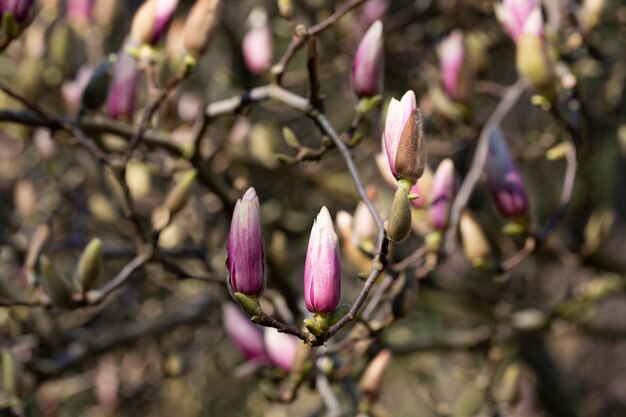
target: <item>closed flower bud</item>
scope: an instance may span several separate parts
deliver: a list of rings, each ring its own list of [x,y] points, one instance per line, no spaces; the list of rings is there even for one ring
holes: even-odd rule
[[[45,292],[51,300],[53,305],[61,307],[68,308],[73,305],[72,294],[73,290],[72,286],[68,280],[60,275],[44,254],[40,259],[41,283]]]
[[[67,5],[67,14],[69,19],[72,23],[76,23],[82,25],[87,24],[91,20],[93,13],[94,4],[95,0],[68,0]]]
[[[445,92],[450,99],[455,102],[464,103],[468,101],[472,92],[472,86],[474,75],[474,69],[469,56],[464,40],[463,34],[460,30],[456,30],[443,40],[440,50],[440,56],[442,85]]]
[[[25,22],[28,18],[30,13],[33,8],[34,4],[34,0],[7,0],[0,2],[0,13],[4,15],[6,13],[11,13],[16,22],[21,23]]]
[[[606,0],[584,0],[580,12],[580,20],[582,21],[585,31],[587,32],[591,31],[598,26],[602,19],[602,16],[606,7]]]
[[[434,175],[432,188],[430,198],[429,216],[431,225],[435,230],[443,230],[447,226],[451,204],[456,190],[456,183],[454,163],[451,159],[445,159],[439,165]]]
[[[382,61],[383,45],[383,27],[381,21],[375,21],[368,30],[358,46],[354,59],[352,70],[353,83],[356,94],[360,97],[370,97],[380,93]]]
[[[114,119],[125,119],[132,122],[136,104],[136,93],[138,85],[140,73],[135,60],[126,50],[126,45],[123,45],[115,64],[113,81],[107,97],[106,108],[107,115]]]
[[[474,266],[480,267],[484,266],[490,253],[490,248],[486,238],[479,225],[471,214],[467,212],[463,212],[460,219],[460,232],[462,240],[462,245],[465,256]]]
[[[387,235],[390,240],[394,242],[401,242],[409,235],[411,228],[411,209],[408,197],[408,193],[406,189],[400,186],[395,193],[391,208],[390,216],[386,224]]]
[[[416,105],[415,93],[409,90],[404,95],[400,101],[392,98],[388,108],[385,126],[384,139],[384,144],[392,174],[398,179],[404,179],[414,184],[422,174],[426,164],[426,146],[422,128],[421,115]]]
[[[163,205],[169,210],[171,216],[173,216],[179,212],[186,204],[190,196],[198,172],[194,169],[192,169],[183,173],[175,185],[168,194]]]
[[[385,349],[378,353],[372,360],[367,367],[361,378],[359,385],[359,389],[369,402],[375,402],[380,393],[384,373],[392,357],[391,351]]]
[[[223,324],[225,332],[236,347],[247,359],[264,363],[269,360],[265,351],[263,339],[263,328],[252,323],[249,317],[244,314],[239,307],[232,303],[228,302],[223,305]]]
[[[140,7],[135,14],[131,25],[130,38],[131,42],[135,45],[152,45],[156,44],[164,33],[170,21],[178,3],[178,0],[146,0]]]
[[[230,285],[233,291],[250,296],[259,296],[264,286],[264,254],[260,215],[260,205],[254,188],[249,188],[242,198],[237,201],[232,218],[227,250],[228,254],[227,264],[230,274]]]
[[[489,140],[489,155],[485,166],[486,180],[490,191],[498,209],[503,216],[509,218],[526,216],[528,212],[528,197],[524,185],[523,180],[514,162],[511,158],[500,129],[496,127],[491,134]]]
[[[80,100],[81,110],[98,110],[104,103],[107,99],[113,76],[112,76],[114,64],[117,58],[114,54],[102,60],[95,69],[88,74],[88,78],[81,92]]]
[[[221,0],[197,0],[191,9],[187,18],[183,32],[183,41],[186,52],[196,59],[202,55],[208,47],[212,38],[215,29],[219,20],[219,14],[221,7]]]
[[[517,42],[521,34],[526,21],[532,11],[539,6],[539,0],[503,0],[502,4],[495,4],[495,10],[496,16],[514,42]]]
[[[80,286],[84,292],[92,289],[98,277],[102,261],[102,241],[98,238],[92,239],[84,250],[79,259],[74,276],[74,282]]]
[[[273,57],[273,41],[272,36],[268,22],[267,14],[264,9],[257,7],[252,10],[248,19],[250,29],[245,35],[242,42],[242,50],[245,63],[250,72],[254,74],[259,74],[264,72],[271,66]]]
[[[378,231],[376,223],[367,206],[363,201],[359,201],[355,210],[353,222],[354,223],[353,234],[353,239],[357,245],[366,242],[375,242],[377,237]],[[375,201],[375,190],[370,197],[372,201]]]
[[[264,332],[264,344],[267,355],[272,362],[277,366],[288,372],[293,368],[297,353],[299,340],[294,336],[284,333],[279,332],[274,328],[266,328]]]
[[[516,60],[517,68],[520,75],[527,81],[529,85],[539,93],[546,95],[551,95],[554,84],[554,64],[548,48],[544,33],[543,20],[540,7],[536,7],[530,14],[526,20],[518,40]]]
[[[358,26],[362,30],[359,32],[364,32],[371,24],[377,20],[381,19],[385,14],[389,8],[391,4],[391,0],[367,0],[361,7],[361,11],[360,15],[358,19]]]
[[[334,230],[331,217],[326,207],[322,207],[313,225],[310,236],[304,270],[304,296],[306,307],[310,312],[319,313],[325,313],[332,312],[339,304],[341,287],[340,274],[339,245],[338,238]]]

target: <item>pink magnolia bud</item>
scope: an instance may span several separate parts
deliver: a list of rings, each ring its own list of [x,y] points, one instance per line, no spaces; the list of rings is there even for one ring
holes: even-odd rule
[[[495,128],[491,134],[489,140],[489,154],[485,168],[486,176],[488,187],[501,214],[505,217],[516,217],[525,216],[528,212],[529,201],[522,178],[508,150],[502,134],[499,128]]]
[[[265,349],[270,360],[276,365],[286,371],[289,372],[293,366],[297,351],[299,340],[294,336],[279,332],[273,328],[266,328],[264,332],[264,338],[263,338]]]
[[[426,146],[422,128],[421,114],[417,108],[414,91],[408,90],[399,102],[393,97],[388,107],[384,135],[384,144],[392,174],[398,179],[405,179],[415,184],[424,171],[426,160]]]
[[[34,0],[5,0],[0,2],[0,14],[3,14],[7,12],[11,13],[17,22],[21,23],[26,21],[34,4]]]
[[[466,52],[463,39],[463,33],[459,30],[455,30],[447,37],[442,42],[440,51],[441,57],[441,75],[443,88],[447,95],[454,101],[462,101],[461,87],[463,72],[471,69],[464,65]]]
[[[528,84],[540,94],[546,96],[551,96],[554,91],[554,81],[555,75],[553,58],[550,52],[548,43],[545,38],[543,17],[542,17],[540,8],[536,7],[529,15],[525,22],[521,33],[518,39],[516,54],[516,64],[518,72],[528,83]]]
[[[225,331],[233,343],[247,359],[262,362],[267,362],[268,358],[265,351],[263,337],[263,328],[252,323],[249,318],[242,311],[238,305],[228,302],[223,305],[223,323]]]
[[[230,284],[233,291],[252,296],[257,296],[262,292],[264,285],[264,254],[260,215],[260,205],[254,188],[249,188],[241,200],[237,201],[232,218],[227,250],[228,254],[227,264],[230,274]]]
[[[380,19],[384,16],[391,4],[391,0],[367,0],[362,6],[358,24],[360,28],[364,29],[370,26],[375,21]]]
[[[95,0],[68,0],[67,7],[67,14],[69,19],[73,22],[77,22],[86,23],[90,21],[93,13],[93,9]]]
[[[360,97],[372,97],[380,92],[382,62],[382,56],[383,40],[382,36],[383,28],[382,23],[378,20],[372,24],[361,41],[357,49],[353,63],[352,72],[354,87],[356,94]]]
[[[532,10],[539,6],[539,0],[503,0],[503,4],[496,4],[495,9],[496,16],[514,42],[517,42],[522,31],[524,25]]]
[[[254,8],[250,14],[248,21],[251,29],[245,35],[242,42],[242,48],[244,60],[249,70],[254,74],[259,74],[264,72],[271,66],[273,57],[273,41],[271,32],[269,27],[267,13],[261,8]]]
[[[106,109],[108,116],[115,119],[124,118],[129,121],[132,121],[136,106],[136,92],[138,85],[140,73],[135,60],[126,50],[126,45],[123,45],[115,63],[113,80],[107,98]]]
[[[172,17],[179,0],[147,0],[138,10],[135,15],[132,22],[130,36],[132,42],[138,45],[148,44],[152,45],[156,44],[164,33]]]
[[[431,191],[430,206],[429,212],[430,216],[430,222],[433,228],[437,230],[443,230],[446,226],[448,222],[449,212],[456,189],[456,183],[454,163],[451,159],[445,159],[440,163],[435,172]]]
[[[186,52],[196,58],[200,57],[208,48],[212,39],[213,34],[219,21],[219,16],[222,4],[222,0],[197,0],[189,12],[183,31],[183,41]]]
[[[326,207],[322,207],[312,227],[304,269],[304,297],[306,306],[309,311],[322,313],[335,311],[340,299],[340,267],[338,238],[334,230],[331,217]]]
[[[353,222],[354,225],[353,230],[353,237],[356,244],[361,244],[368,241],[375,242],[377,237],[378,231],[377,226],[367,206],[363,201],[359,201],[355,210]],[[374,203],[376,197],[371,198]]]

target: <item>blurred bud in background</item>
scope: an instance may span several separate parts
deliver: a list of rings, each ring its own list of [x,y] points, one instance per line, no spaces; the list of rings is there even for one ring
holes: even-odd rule
[[[438,166],[433,178],[433,183],[430,196],[429,216],[431,225],[435,230],[440,231],[444,230],[448,223],[449,213],[453,198],[456,191],[456,180],[454,162],[450,159],[445,159]]]
[[[127,49],[127,45],[124,44],[119,53],[114,68],[114,74],[112,84],[108,94],[106,105],[106,112],[108,116],[114,119],[124,119],[132,123],[136,107],[136,97],[140,74],[136,61],[130,54]]]
[[[376,21],[380,19],[385,15],[389,8],[391,4],[391,0],[368,0],[361,6],[359,19],[358,20],[358,24],[360,29],[359,32],[363,33]]]
[[[262,7],[255,7],[251,12],[248,18],[248,22],[249,30],[244,36],[242,43],[242,50],[245,63],[250,72],[254,74],[260,74],[268,70],[272,63],[273,55],[273,41],[268,19],[267,13]]]
[[[129,42],[133,45],[137,46],[146,45],[155,45],[160,39],[165,32],[178,3],[178,0],[148,0],[142,4],[133,17],[129,38]]]
[[[288,372],[292,369],[297,354],[299,339],[294,336],[285,333],[281,333],[274,328],[267,327],[264,331],[264,336],[263,338],[265,350],[269,358],[275,365]]]
[[[545,36],[543,19],[540,7],[535,7],[526,20],[518,39],[516,60],[517,68],[519,73],[537,93],[545,96],[550,100],[554,93],[554,63]]]
[[[599,25],[602,20],[602,16],[606,7],[607,0],[584,0],[581,8],[579,12],[579,19],[584,29],[587,33],[592,31]]]
[[[244,314],[240,307],[231,302],[225,302],[222,309],[224,329],[229,338],[241,353],[249,360],[265,363],[269,360],[264,348],[263,333],[264,329],[259,326],[252,323],[249,317]]]
[[[371,97],[381,93],[383,57],[383,27],[381,21],[375,21],[368,30],[358,46],[354,59],[352,69],[352,74],[354,89],[358,97]]]
[[[523,180],[508,150],[502,133],[500,129],[496,128],[492,132],[489,138],[489,152],[485,168],[486,179],[488,187],[499,211],[506,218],[527,216],[529,205],[528,198]]]
[[[503,3],[495,3],[495,15],[514,42],[517,42],[521,34],[526,21],[533,10],[537,7],[539,7],[539,0],[503,0]]]
[[[209,46],[218,22],[221,8],[221,0],[198,0],[193,6],[188,14],[183,33],[183,40],[185,49],[190,56],[197,60],[206,50]]]
[[[440,49],[440,60],[442,85],[445,92],[451,100],[461,103],[467,103],[471,97],[474,77],[474,70],[464,39],[463,31],[455,30],[442,41]]]
[[[491,252],[489,244],[480,226],[476,221],[473,215],[466,211],[464,211],[461,216],[460,221],[460,231],[463,251],[466,258],[476,267],[481,268],[487,266],[488,258]]]

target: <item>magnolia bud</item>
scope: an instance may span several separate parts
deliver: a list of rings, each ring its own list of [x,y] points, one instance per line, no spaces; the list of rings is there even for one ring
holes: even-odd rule
[[[433,180],[433,184],[431,192],[429,213],[430,217],[430,222],[433,228],[440,231],[446,228],[448,222],[449,212],[456,189],[456,183],[454,163],[451,159],[445,159],[439,165],[435,173]]]
[[[361,41],[357,49],[354,59],[352,70],[352,74],[355,92],[360,97],[370,97],[380,93],[382,61],[383,43],[383,27],[381,21],[376,21],[371,26]]]
[[[74,282],[78,284],[82,289],[85,292],[93,288],[99,274],[102,261],[102,241],[98,238],[94,238],[89,243],[82,253],[75,271],[74,278]]]
[[[263,339],[263,328],[252,323],[249,317],[244,314],[239,307],[230,302],[226,302],[223,307],[223,323],[224,329],[230,339],[240,352],[248,359],[264,363],[269,360],[265,351]]]
[[[222,2],[219,0],[197,0],[190,10],[183,32],[183,38],[184,46],[188,54],[196,59],[202,55],[208,47],[212,38],[215,29],[219,20],[219,14]]]
[[[502,4],[495,4],[495,13],[497,18],[503,26],[505,30],[513,40],[515,42],[517,42],[522,32],[524,24],[532,11],[539,6],[539,0],[503,0]]]
[[[260,216],[260,205],[254,188],[249,188],[242,198],[237,201],[232,218],[227,249],[228,253],[227,264],[230,274],[230,285],[233,291],[250,296],[259,296],[264,286],[264,254]]]
[[[130,41],[136,45],[153,45],[157,43],[165,31],[170,21],[179,0],[146,0],[140,7],[133,18],[130,33]]]
[[[405,179],[414,184],[424,171],[426,159],[426,146],[422,128],[421,114],[417,108],[414,92],[409,90],[400,101],[392,98],[388,108],[385,126],[384,139],[384,146],[392,173],[398,179]]]
[[[359,385],[359,389],[369,402],[374,402],[379,396],[384,373],[392,357],[391,351],[385,349],[380,352],[374,357],[367,367],[361,378]]]
[[[339,246],[337,234],[335,233],[332,220],[326,207],[322,207],[313,225],[310,236],[304,270],[304,296],[306,307],[310,312],[321,313],[332,312],[337,306],[340,300],[341,288],[339,252]]]
[[[540,8],[536,7],[530,14],[526,20],[518,40],[516,60],[517,68],[520,75],[527,81],[529,85],[539,93],[546,95],[551,95],[554,87],[554,67],[551,56],[549,52],[544,33],[543,21]]]
[[[602,19],[602,16],[606,7],[606,0],[584,0],[580,12],[581,16],[580,17],[586,32],[590,32],[598,26]]]
[[[28,24],[34,4],[34,0],[14,0],[10,1],[0,1],[0,51],[4,50],[12,40],[18,37],[23,30]]]
[[[41,283],[45,292],[49,297],[53,304],[60,307],[68,308],[73,305],[72,294],[73,289],[70,283],[65,278],[60,275],[44,254],[40,259]]]
[[[401,242],[409,235],[411,228],[411,209],[408,197],[408,192],[404,187],[400,186],[395,193],[391,208],[391,211],[389,219],[386,223],[387,237],[394,242]]]
[[[175,185],[168,194],[163,205],[169,210],[171,216],[173,216],[179,212],[186,204],[191,194],[197,174],[197,172],[194,168],[183,173]]]
[[[459,30],[455,30],[442,42],[440,52],[441,74],[443,89],[450,99],[455,102],[464,103],[468,101],[472,93],[472,86],[474,75],[474,68],[471,62],[464,40],[463,33]]]
[[[106,111],[109,117],[116,119],[122,118],[132,122],[136,104],[136,93],[138,85],[140,73],[135,60],[127,51],[127,47],[125,43],[120,51],[115,64],[113,82],[108,94],[106,106]]]
[[[382,18],[385,14],[389,8],[391,4],[391,0],[367,0],[361,7],[361,11],[360,15],[358,19],[358,27],[363,31],[367,28],[374,22]]]
[[[293,13],[294,9],[292,0],[278,0],[278,8],[281,16],[282,16],[289,19],[289,18],[293,17]]]
[[[376,223],[367,205],[363,201],[359,201],[355,210],[353,224],[353,231],[352,236],[356,245],[362,245],[368,242],[372,243],[376,241],[378,231]],[[373,202],[376,200],[371,196],[375,196],[375,189],[370,197]]]
[[[273,57],[273,41],[271,32],[268,23],[267,13],[261,8],[257,7],[252,10],[248,19],[250,29],[245,35],[242,42],[242,50],[245,63],[249,70],[254,74],[260,74],[267,70],[271,65]]]
[[[294,336],[280,332],[273,328],[266,328],[264,332],[264,344],[267,355],[274,364],[288,372],[292,369],[296,356],[298,348],[298,339]]]
[[[94,70],[90,72],[88,80],[84,86],[80,100],[82,109],[98,110],[104,103],[107,98],[112,78],[112,70],[117,57],[114,55],[110,55],[102,60]],[[79,84],[76,88],[80,88]]]
[[[486,238],[477,222],[471,214],[467,212],[463,212],[460,221],[460,231],[462,242],[463,251],[466,257],[474,266],[479,267],[484,266],[487,259],[490,253],[490,248]]]
[[[509,153],[500,129],[496,128],[492,132],[489,138],[489,155],[485,166],[486,180],[490,191],[498,209],[503,216],[508,218],[513,217],[520,217],[528,215],[528,197],[524,185],[523,180],[516,166]]]

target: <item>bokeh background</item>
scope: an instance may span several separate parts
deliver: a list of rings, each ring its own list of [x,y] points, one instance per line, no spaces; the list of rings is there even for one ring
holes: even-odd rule
[[[15,292],[0,292],[0,344],[3,376],[0,388],[0,414],[38,416],[213,416],[316,416],[328,413],[313,376],[307,377],[289,405],[272,400],[290,378],[272,365],[252,370],[224,332],[220,305],[226,301],[226,245],[233,202],[253,185],[260,199],[266,249],[268,313],[286,310],[300,321],[303,315],[302,274],[310,226],[321,207],[353,213],[360,199],[339,153],[332,148],[316,160],[292,163],[297,152],[284,142],[283,127],[290,128],[303,146],[315,149],[325,140],[314,123],[299,112],[270,100],[212,120],[201,142],[199,160],[187,157],[205,105],[270,82],[270,70],[254,75],[245,65],[241,45],[253,7],[265,8],[273,40],[273,62],[277,62],[292,39],[293,29],[274,1],[225,1],[212,44],[195,67],[158,110],[148,135],[156,140],[138,145],[128,164],[125,177],[140,224],[149,231],[153,210],[160,205],[180,173],[194,166],[202,171],[185,208],[160,235],[158,243],[175,266],[156,261],[143,266],[101,304],[65,309],[52,306],[11,305]],[[626,74],[626,6],[618,0],[606,0],[599,25],[583,31],[580,2],[547,0],[542,5],[549,21],[558,20],[551,41],[574,78],[582,107],[577,179],[571,204],[556,231],[524,261],[507,271],[474,269],[459,249],[425,274],[415,264],[398,274],[402,284],[382,294],[390,305],[402,297],[402,315],[348,348],[327,355],[328,378],[343,415],[356,415],[363,396],[358,384],[366,364],[384,348],[393,352],[372,416],[494,416],[619,417],[626,415]],[[375,190],[377,206],[386,217],[394,194],[376,166],[387,101],[413,89],[424,117],[430,167],[434,170],[443,158],[453,158],[460,180],[470,168],[479,131],[509,85],[516,81],[515,47],[495,18],[493,0],[367,1],[382,5],[377,14],[359,5],[317,37],[318,71],[326,114],[340,133],[349,130],[357,103],[349,71],[358,42],[375,18],[384,24],[384,100],[359,125],[352,154],[365,184]],[[121,185],[110,167],[105,167],[69,133],[14,120],[16,113],[33,110],[6,94],[0,96],[0,291],[9,287],[31,300],[41,292],[39,270],[29,263],[29,252],[45,253],[60,272],[70,277],[84,246],[95,236],[105,242],[98,286],[106,285],[137,253],[136,232],[125,207]],[[31,23],[0,55],[0,81],[24,98],[58,117],[75,118],[82,92],[81,75],[121,48],[141,1],[95,0],[88,15],[73,14],[66,0],[39,0]],[[558,147],[568,135],[550,113],[532,103],[533,92],[526,91],[501,125],[513,157],[521,170],[530,198],[530,228],[538,231],[557,208],[566,164]],[[455,28],[471,38],[480,62],[469,103],[472,119],[454,120],[439,111],[432,91],[439,83],[439,44]],[[111,155],[122,155],[150,97],[145,75],[140,73],[133,119],[111,120],[104,109],[90,109],[83,117],[84,132]],[[507,237],[500,232],[504,225],[481,179],[468,204],[487,237],[495,265],[523,247],[523,239]],[[176,73],[182,56],[181,30],[193,1],[181,0],[166,34],[157,45],[156,77],[162,84]],[[294,1],[293,22],[310,26],[325,19],[344,2],[320,0]],[[305,51],[297,53],[281,80],[284,87],[305,97],[310,93]],[[342,250],[343,301],[352,302],[361,288],[360,269]],[[424,240],[419,224],[408,240],[394,247],[390,262],[397,262],[419,249]],[[363,324],[354,324],[337,334],[338,341]]]

